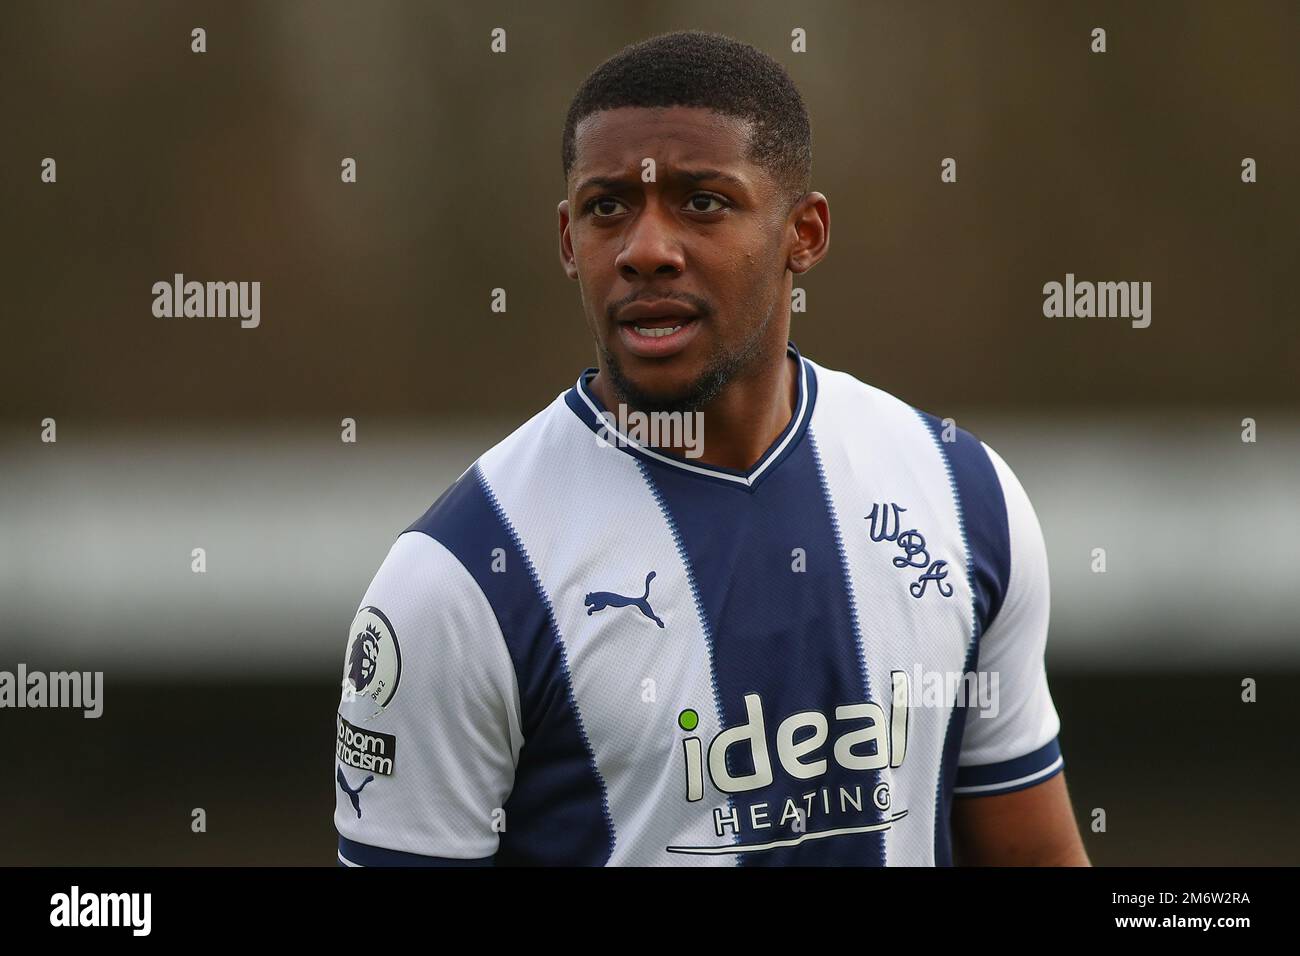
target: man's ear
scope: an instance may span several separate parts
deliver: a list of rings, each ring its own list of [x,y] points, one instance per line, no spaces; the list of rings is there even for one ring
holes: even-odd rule
[[[808,192],[795,206],[791,213],[790,226],[794,231],[795,239],[788,258],[787,267],[797,275],[808,271],[825,257],[829,249],[830,227],[829,205],[825,195],[818,192]]]
[[[569,279],[577,279],[578,275],[569,234],[569,202],[567,198],[560,202],[557,208],[559,231],[559,250],[562,267]]]

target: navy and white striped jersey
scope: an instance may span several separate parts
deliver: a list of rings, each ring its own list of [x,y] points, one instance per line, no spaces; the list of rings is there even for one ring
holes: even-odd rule
[[[340,862],[349,865],[468,863],[614,865],[950,865],[949,819],[953,796],[1003,793],[1037,784],[1062,769],[1057,719],[1043,663],[1049,610],[1048,569],[1039,523],[1022,487],[1002,459],[979,439],[850,376],[805,359],[789,346],[800,370],[796,413],[762,459],[745,473],[661,453],[620,436],[587,384],[595,369],[475,463],[396,541],[365,594],[347,641],[335,767]]]

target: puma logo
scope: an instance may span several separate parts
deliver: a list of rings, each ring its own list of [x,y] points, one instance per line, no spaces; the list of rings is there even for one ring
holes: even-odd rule
[[[651,570],[645,580],[645,593],[640,597],[630,597],[607,591],[588,592],[583,603],[588,607],[587,614],[589,616],[608,607],[618,607],[635,606],[660,628],[665,628],[664,623],[653,611],[648,601],[650,583],[656,576],[656,572]]]
[[[336,778],[340,787],[347,793],[359,819],[361,816],[361,809],[359,803],[360,795],[365,786],[375,779],[373,774],[368,775],[356,789],[351,788],[348,784],[341,767],[337,769]]]

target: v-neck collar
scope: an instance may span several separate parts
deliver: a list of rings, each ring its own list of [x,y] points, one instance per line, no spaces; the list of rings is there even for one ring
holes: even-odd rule
[[[793,342],[788,342],[787,354],[795,359],[799,369],[795,410],[789,422],[753,467],[746,471],[695,462],[682,456],[652,448],[638,442],[618,429],[618,418],[608,411],[600,400],[590,389],[589,381],[597,372],[597,368],[587,368],[564,396],[567,405],[591,430],[601,436],[612,446],[646,463],[677,469],[693,475],[736,487],[752,490],[766,475],[771,473],[794,447],[808,426],[816,397],[816,378],[811,366],[799,353]]]

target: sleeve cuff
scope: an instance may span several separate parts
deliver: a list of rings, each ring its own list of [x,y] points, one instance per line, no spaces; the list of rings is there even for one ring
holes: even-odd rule
[[[957,795],[990,795],[1007,793],[1033,786],[1046,780],[1062,770],[1064,765],[1058,738],[1055,737],[1042,747],[1026,755],[1009,760],[991,764],[958,767],[953,793]]]
[[[494,865],[494,858],[470,859],[442,858],[372,846],[354,841],[339,835],[338,862],[340,866],[348,867],[489,866]]]

